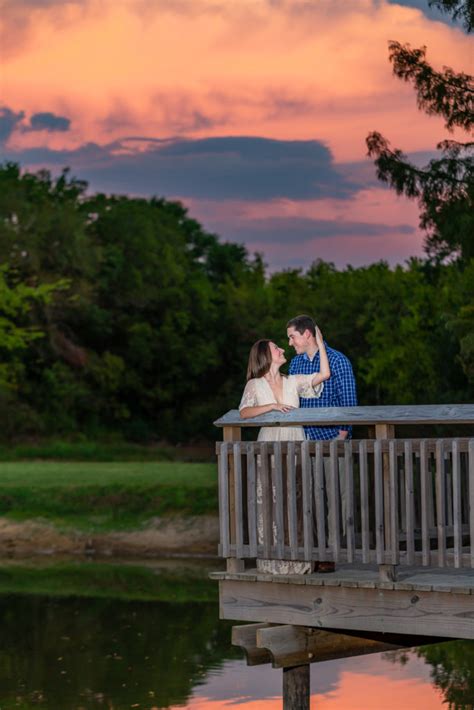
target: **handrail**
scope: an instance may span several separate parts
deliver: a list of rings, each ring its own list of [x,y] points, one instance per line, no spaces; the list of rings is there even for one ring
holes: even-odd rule
[[[264,415],[247,419],[241,418],[238,410],[231,410],[214,422],[215,427],[303,426],[308,425],[372,425],[385,424],[389,425],[428,424],[444,424],[448,423],[469,424],[474,424],[474,404],[438,404],[434,405],[399,405],[377,406],[363,406],[339,408],[335,407],[323,408],[299,408],[287,413],[271,412]]]

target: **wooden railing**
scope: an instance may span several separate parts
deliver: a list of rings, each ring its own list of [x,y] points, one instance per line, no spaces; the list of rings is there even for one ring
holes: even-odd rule
[[[474,438],[394,438],[394,426],[402,424],[474,424],[474,405],[441,406],[295,410],[288,415],[272,414],[250,420],[241,420],[237,412],[230,412],[215,424],[224,427],[224,442],[218,444],[221,555],[229,560],[258,559],[343,562],[347,563],[389,565],[474,567]],[[241,442],[241,426],[324,424],[342,424],[354,423],[375,426],[376,438],[349,441]]]

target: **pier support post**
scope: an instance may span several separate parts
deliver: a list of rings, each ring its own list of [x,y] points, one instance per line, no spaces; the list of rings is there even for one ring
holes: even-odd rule
[[[310,706],[310,668],[309,664],[297,666],[283,669],[283,710],[309,710]]]

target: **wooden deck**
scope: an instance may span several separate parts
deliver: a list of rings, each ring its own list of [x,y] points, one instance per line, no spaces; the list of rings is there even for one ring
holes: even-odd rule
[[[328,629],[474,639],[474,405],[429,405],[408,407],[366,407],[296,410],[287,414],[275,413],[243,421],[235,410],[215,422],[224,430],[224,442],[218,443],[221,556],[227,560],[227,572],[212,574],[220,586],[220,608],[223,619]],[[375,439],[322,442],[241,442],[241,427],[298,424],[337,424],[361,424],[375,426]],[[395,425],[418,423],[423,425],[472,424],[473,436],[459,438],[395,439]],[[334,561],[338,568],[332,574],[262,574],[260,560]]]
[[[377,566],[341,565],[334,574],[278,575],[259,574],[255,568],[238,573],[216,572],[210,576],[220,582],[220,618],[251,622],[266,622],[345,631],[372,632],[416,636],[474,639],[474,570],[464,570],[405,568],[394,582],[381,580]]]
[[[244,649],[249,664],[271,663],[274,668],[283,668],[283,710],[309,710],[310,688],[309,664],[319,661],[429,643],[442,639],[474,639],[474,405],[445,405],[298,409],[285,414],[273,412],[257,418],[242,420],[235,409],[214,423],[223,429],[223,442],[217,444],[219,478],[220,554],[226,561],[228,570],[210,575],[219,582],[220,618],[250,623],[232,627],[232,643]],[[241,442],[242,427],[309,425],[355,424],[372,427],[376,437],[349,441]],[[406,425],[436,426],[433,439],[394,438]],[[317,561],[333,561],[337,566],[333,573],[289,574],[302,561],[306,569]],[[469,425],[466,437],[440,437],[440,425]]]

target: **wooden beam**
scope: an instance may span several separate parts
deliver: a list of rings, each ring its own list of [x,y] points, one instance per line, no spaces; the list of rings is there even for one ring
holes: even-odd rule
[[[320,628],[370,632],[474,639],[474,597],[446,586],[446,591],[421,591],[394,589],[394,583],[385,583],[387,588],[362,588],[358,587],[297,585],[290,583],[282,584],[221,580],[220,585],[220,608],[221,618],[245,621],[253,621]],[[429,586],[429,575],[425,575],[426,582]]]
[[[398,649],[401,645],[347,635],[337,632],[302,626],[289,625],[263,626],[256,631],[256,644],[258,648],[266,650],[269,654],[274,668],[284,668],[352,656]]]
[[[383,406],[308,408],[299,408],[287,413],[273,412],[249,419],[242,419],[238,410],[231,410],[214,422],[214,426],[227,428],[242,427],[281,426],[307,425],[313,423],[320,425],[362,425],[366,426],[422,424],[429,424],[474,423],[474,404],[444,404],[442,405],[399,405]]]
[[[268,624],[262,623],[255,623],[236,626],[232,627],[231,644],[242,648],[245,654],[248,666],[260,665],[270,663],[272,659],[268,650],[264,648],[257,647],[256,639],[257,631],[268,627]]]
[[[268,664],[272,663],[273,668],[283,668],[320,662],[422,645],[438,643],[445,640],[439,637],[433,637],[367,632],[362,631],[343,633],[336,630],[326,630],[309,627],[289,625],[272,625],[265,623],[251,623],[232,627],[232,644],[243,649],[249,666]]]

